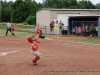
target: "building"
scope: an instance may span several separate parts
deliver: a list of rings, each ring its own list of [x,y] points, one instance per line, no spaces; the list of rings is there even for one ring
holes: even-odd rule
[[[36,23],[38,23],[43,26],[45,25],[49,25],[52,20],[56,21],[57,20],[58,20],[58,23],[61,19],[65,26],[68,26],[67,30],[68,28],[68,32],[70,35],[72,30],[73,24],[72,22],[78,21],[82,22],[82,21],[86,22],[86,20],[89,24],[93,22],[93,23],[98,24],[96,25],[100,28],[100,9],[43,9],[45,8],[42,9],[37,11],[36,16]],[[98,34],[99,37],[100,35],[100,33],[99,33]],[[100,31],[100,30],[98,31],[100,32]]]

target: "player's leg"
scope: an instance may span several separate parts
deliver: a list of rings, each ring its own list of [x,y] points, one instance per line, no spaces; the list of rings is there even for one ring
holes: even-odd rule
[[[8,33],[8,28],[6,31],[6,37]]]
[[[31,50],[31,52],[34,56],[35,54],[35,56],[32,61],[34,65],[37,65],[36,61],[40,59],[41,58],[41,54],[37,51],[35,51]]]
[[[12,35],[15,36],[14,31],[12,31]]]

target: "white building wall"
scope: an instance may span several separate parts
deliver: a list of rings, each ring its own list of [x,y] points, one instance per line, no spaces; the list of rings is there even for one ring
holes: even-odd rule
[[[50,23],[50,11],[48,10],[43,10],[36,13],[36,24],[43,25],[48,25],[46,24]]]

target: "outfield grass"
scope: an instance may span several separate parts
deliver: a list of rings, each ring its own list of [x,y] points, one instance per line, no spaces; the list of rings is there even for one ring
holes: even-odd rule
[[[35,33],[31,32],[20,31],[16,31],[14,32],[16,36],[24,36],[35,35]],[[5,36],[6,32],[6,30],[2,29],[0,29],[0,36]],[[11,36],[11,34],[12,33],[8,32],[8,36]]]
[[[76,37],[70,38],[71,37],[67,38],[67,36],[64,38],[60,38],[59,36],[59,40],[69,41],[74,42],[80,42],[89,43],[100,44],[100,38],[89,38],[91,37],[79,38]],[[18,36],[27,36],[32,35],[36,36],[36,34],[32,32],[20,31],[15,31],[15,35]],[[0,29],[0,36],[5,36],[6,32],[6,30],[4,29]],[[52,36],[50,35],[45,35],[46,38],[52,38]],[[11,36],[11,34],[12,33],[8,32],[8,36]]]
[[[89,43],[100,44],[100,38],[92,38],[89,37],[85,38],[68,38],[63,40],[65,40],[73,42],[80,42]]]

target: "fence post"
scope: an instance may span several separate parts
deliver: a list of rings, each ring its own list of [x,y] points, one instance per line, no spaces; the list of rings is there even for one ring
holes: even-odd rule
[[[45,35],[46,33],[46,25],[45,27]]]
[[[98,18],[98,37],[100,37],[100,15]]]
[[[81,37],[82,35],[82,21],[80,21],[81,23]]]

